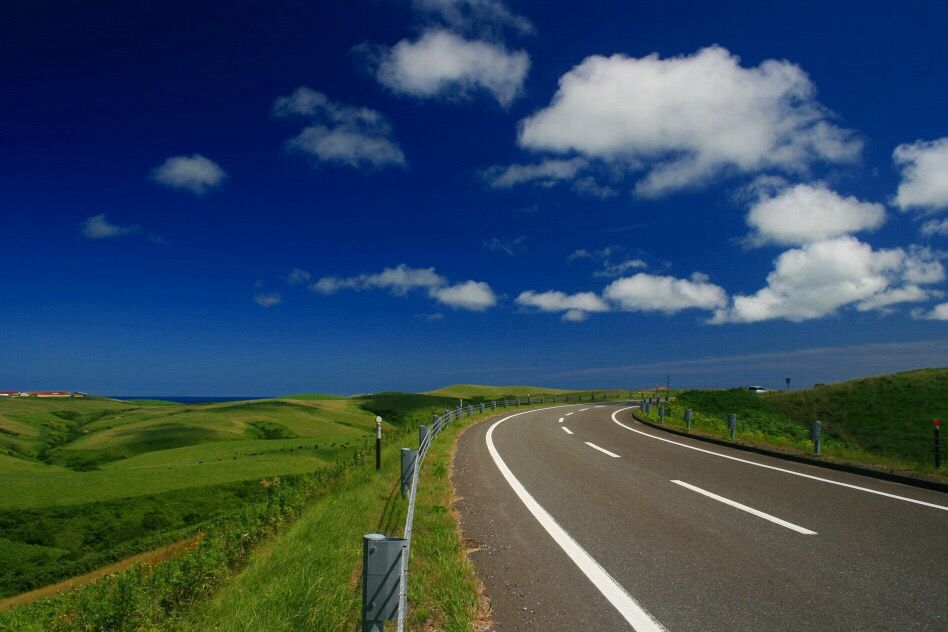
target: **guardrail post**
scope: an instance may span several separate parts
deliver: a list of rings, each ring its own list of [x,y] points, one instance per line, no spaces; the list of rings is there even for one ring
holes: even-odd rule
[[[516,400],[516,405],[519,407],[521,405],[521,401],[519,397],[517,397]]]
[[[362,632],[383,632],[384,621],[394,621],[397,616],[401,582],[408,579],[402,577],[402,560],[407,542],[401,538],[388,538],[381,534],[373,533],[363,535],[362,611]]]
[[[482,415],[485,411],[485,404],[486,403],[482,402],[480,404],[480,412]]]
[[[934,461],[936,470],[940,468],[941,464],[941,452],[940,433],[941,419],[933,419],[934,435]]]
[[[736,431],[736,414],[732,413],[733,414],[729,414],[728,421],[728,426],[731,440],[735,439]]]
[[[492,410],[496,412],[497,404],[496,400],[493,400],[492,405]]]
[[[660,424],[664,426],[665,414],[665,407],[661,405],[659,405],[659,416]]]
[[[687,430],[690,430],[692,426],[692,409],[685,409],[684,418]]]
[[[424,425],[419,425],[419,449],[420,449],[425,439],[429,433],[429,428]]]
[[[413,466],[417,455],[417,451],[407,448],[401,448],[401,472],[400,485],[402,498],[408,493],[413,475]]]
[[[810,432],[814,453],[817,456],[821,454],[821,422],[817,420],[812,422]]]

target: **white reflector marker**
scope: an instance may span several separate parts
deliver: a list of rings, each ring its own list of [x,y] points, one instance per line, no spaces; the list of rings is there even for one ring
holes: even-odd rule
[[[805,535],[816,535],[817,532],[804,528],[771,515],[697,487],[679,480],[671,480],[672,483],[681,486],[730,506],[741,510],[789,529]]]

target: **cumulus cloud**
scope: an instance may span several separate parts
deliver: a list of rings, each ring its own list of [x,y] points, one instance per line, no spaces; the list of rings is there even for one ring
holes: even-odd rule
[[[948,301],[934,306],[930,311],[920,310],[913,311],[913,317],[922,320],[927,320],[948,321]]]
[[[894,150],[893,159],[901,171],[902,178],[893,202],[903,211],[915,209],[928,213],[936,212],[948,208],[948,137],[930,141],[920,141],[913,143],[900,145]]]
[[[288,148],[309,155],[316,165],[324,163],[333,163],[356,168],[382,168],[390,166],[405,166],[406,160],[400,147],[391,137],[391,126],[383,114],[369,108],[352,106],[333,101],[324,94],[303,86],[290,95],[278,98],[273,105],[272,113],[275,118],[303,118],[312,123],[285,144]]]
[[[931,294],[915,286],[937,282],[944,278],[944,269],[931,252],[924,249],[912,249],[907,252],[900,248],[877,250],[851,236],[812,243],[784,252],[775,259],[773,271],[767,276],[767,286],[750,295],[736,295],[729,306],[716,311],[713,322],[718,323],[732,322],[745,323],[782,319],[798,322],[832,315],[845,306],[854,304],[863,311],[884,308],[896,303],[923,300]]]
[[[488,92],[504,107],[508,106],[520,93],[530,65],[529,55],[524,50],[512,51],[501,45],[482,40],[468,39],[450,31],[441,29],[428,29],[416,40],[402,40],[389,49],[382,49],[377,60],[376,79],[395,93],[421,98],[466,99],[479,92]]]
[[[137,226],[120,226],[109,221],[106,214],[102,213],[88,218],[84,220],[81,226],[81,232],[83,236],[89,239],[111,239],[124,237],[138,233],[141,229]]]
[[[454,285],[432,288],[429,293],[431,297],[444,304],[456,309],[462,309],[474,311],[483,311],[496,305],[497,301],[495,294],[487,283],[470,280],[465,282]]]
[[[722,308],[727,305],[727,294],[723,288],[709,282],[706,275],[696,273],[689,279],[639,273],[632,276],[619,279],[613,282],[604,289],[603,296],[610,301],[616,303],[622,310],[639,312],[656,311],[673,314],[686,309],[695,308],[709,310]]]
[[[308,271],[298,268],[293,268],[286,278],[287,285],[297,285],[307,283],[309,283],[311,279],[311,275]]]
[[[544,312],[564,312],[563,319],[575,322],[585,320],[589,313],[609,312],[609,305],[593,292],[583,292],[571,294],[551,290],[545,292],[525,291],[520,294],[515,301],[518,305],[537,309]]]
[[[885,207],[880,204],[862,202],[854,197],[843,197],[821,184],[815,185],[800,184],[782,190],[775,195],[764,195],[753,204],[747,216],[747,223],[755,231],[750,237],[750,243],[757,245],[767,243],[786,245],[801,245],[862,231],[873,230],[881,226],[885,220]]]
[[[948,219],[944,219],[942,220],[930,220],[926,222],[921,226],[920,231],[921,234],[929,237],[937,235],[944,236],[948,236]]]
[[[258,293],[253,296],[254,302],[263,307],[268,308],[278,305],[282,303],[282,296],[276,292],[267,292],[263,293]]]
[[[170,188],[186,190],[196,195],[202,195],[214,189],[219,188],[227,177],[227,173],[215,162],[199,154],[195,154],[191,156],[175,156],[170,158],[150,172],[153,181]]]
[[[527,18],[514,14],[504,3],[497,0],[413,0],[412,4],[417,12],[438,19],[446,25],[457,31],[474,32],[493,34],[506,29],[511,29],[522,34],[531,34],[535,31],[532,24]]]
[[[398,296],[403,296],[416,289],[425,290],[431,298],[452,308],[476,311],[482,311],[496,305],[497,298],[488,284],[472,280],[452,285],[433,268],[413,268],[403,264],[392,268],[385,268],[382,272],[341,278],[332,276],[322,277],[310,286],[313,291],[324,294],[332,294],[341,290],[354,290],[359,291],[380,289],[389,291]]]
[[[816,88],[802,68],[787,61],[768,60],[751,69],[741,65],[739,58],[720,46],[712,46],[687,56],[664,59],[655,54],[636,59],[622,55],[591,56],[561,77],[551,104],[520,122],[518,138],[521,147],[542,152],[570,153],[623,165],[632,171],[648,163],[647,172],[635,187],[638,195],[659,196],[680,189],[698,187],[720,173],[755,173],[766,170],[802,173],[815,161],[842,162],[857,159],[862,146],[852,133],[833,124],[829,113],[816,99]]]
[[[587,165],[588,161],[581,158],[571,159],[548,159],[535,164],[513,164],[505,167],[495,166],[486,170],[483,175],[490,185],[496,188],[509,188],[516,185],[529,182],[545,187],[550,187],[563,180],[572,180]]]

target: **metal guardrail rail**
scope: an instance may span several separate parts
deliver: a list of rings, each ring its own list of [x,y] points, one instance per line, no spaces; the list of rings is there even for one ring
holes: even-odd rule
[[[362,615],[362,632],[382,632],[385,621],[395,621],[398,632],[404,632],[408,609],[407,595],[409,566],[415,509],[421,466],[434,439],[451,423],[475,414],[494,413],[497,409],[551,403],[578,403],[584,401],[606,401],[609,393],[603,392],[600,400],[596,400],[596,392],[585,394],[551,395],[480,402],[445,410],[442,415],[434,415],[431,426],[419,426],[419,444],[417,450],[401,448],[401,492],[409,496],[403,538],[389,537],[382,534],[367,534],[363,536]]]

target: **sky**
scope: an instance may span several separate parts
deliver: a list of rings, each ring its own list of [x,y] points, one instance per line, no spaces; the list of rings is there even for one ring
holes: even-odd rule
[[[159,3],[9,1],[0,4],[0,218],[0,274],[0,390],[68,389],[115,395],[273,395],[297,392],[421,391],[453,383],[524,384],[579,388],[671,386],[793,386],[948,364],[948,172],[947,4],[934,2],[554,2],[535,0],[409,0]]]

